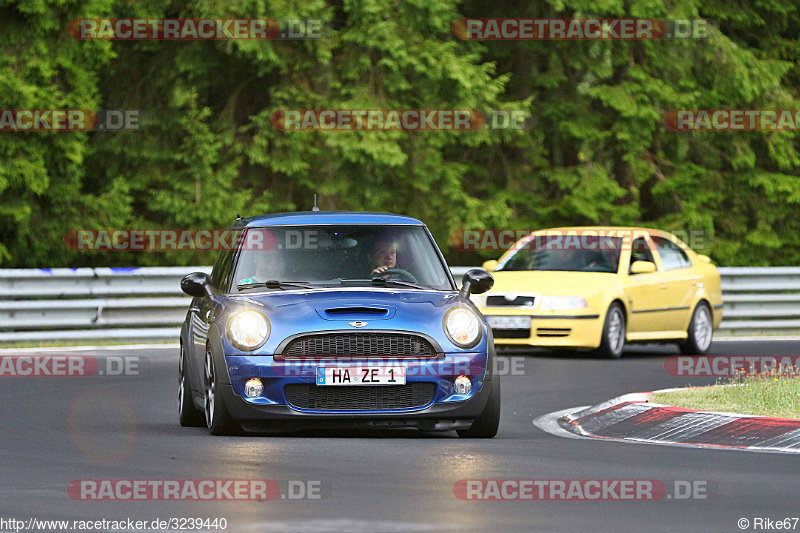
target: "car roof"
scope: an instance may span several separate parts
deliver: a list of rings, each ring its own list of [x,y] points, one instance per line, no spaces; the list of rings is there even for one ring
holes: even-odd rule
[[[536,233],[558,230],[563,231],[583,231],[587,230],[594,231],[605,231],[603,232],[614,231],[645,232],[652,233],[668,233],[663,230],[651,228],[632,226],[566,226],[562,227],[545,228],[531,232]]]
[[[315,212],[308,211],[300,212],[270,214],[245,218],[237,221],[234,227],[253,227],[287,225],[319,225],[352,224],[397,225],[424,225],[421,221],[411,217],[387,213],[321,211]]]
[[[545,234],[555,231],[569,234],[569,232],[595,232],[602,235],[608,235],[612,232],[617,233],[621,232],[625,234],[629,234],[636,237],[640,237],[647,233],[652,237],[665,237],[678,243],[688,247],[674,235],[668,231],[659,229],[633,226],[565,226],[563,227],[544,228],[530,232],[527,236]]]

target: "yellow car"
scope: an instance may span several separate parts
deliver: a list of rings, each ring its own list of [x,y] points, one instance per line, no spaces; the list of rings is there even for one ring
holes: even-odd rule
[[[494,288],[485,294],[473,296],[473,301],[487,318],[497,345],[587,349],[597,349],[606,357],[621,357],[626,342],[676,342],[684,354],[706,354],[711,346],[712,334],[722,321],[722,297],[719,274],[709,257],[697,254],[672,234],[654,229],[611,227],[571,227],[536,231],[519,240],[497,261],[487,261],[483,265],[495,278]]]

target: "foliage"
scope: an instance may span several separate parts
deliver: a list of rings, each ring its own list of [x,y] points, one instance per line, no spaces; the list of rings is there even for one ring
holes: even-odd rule
[[[4,108],[140,109],[148,115],[142,130],[118,132],[0,132],[0,267],[106,266],[211,263],[209,252],[76,252],[64,247],[64,233],[75,228],[225,228],[236,216],[309,209],[315,192],[323,209],[388,211],[412,215],[427,222],[452,264],[473,264],[498,254],[459,252],[447,246],[451,231],[464,228],[538,228],[569,224],[640,224],[687,232],[703,230],[714,247],[703,251],[723,265],[800,265],[800,159],[796,132],[676,132],[664,127],[663,114],[670,109],[797,109],[800,84],[800,8],[790,0],[758,0],[748,3],[707,0],[554,0],[524,4],[503,0],[326,1],[244,0],[220,3],[203,0],[134,3],[115,0],[0,0],[0,97]],[[708,39],[639,41],[468,41],[455,38],[451,24],[462,16],[709,18],[715,24]],[[323,19],[329,29],[322,39],[255,41],[78,41],[66,35],[68,20],[85,17],[268,17],[276,19]],[[530,130],[283,132],[269,122],[276,109],[522,109],[537,117]]]

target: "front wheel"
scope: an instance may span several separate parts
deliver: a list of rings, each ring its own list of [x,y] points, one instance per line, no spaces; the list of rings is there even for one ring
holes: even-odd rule
[[[601,356],[609,358],[621,358],[625,344],[626,330],[626,320],[624,311],[622,307],[619,303],[615,302],[609,308],[605,320],[603,328],[601,344],[598,351]]]
[[[205,395],[204,406],[206,425],[209,431],[213,435],[231,435],[240,432],[240,427],[230,415],[226,407],[219,382],[211,349],[209,345],[206,350],[206,354],[204,367],[205,373]]]
[[[679,345],[680,351],[686,355],[704,355],[708,353],[711,345],[713,333],[713,325],[711,311],[707,303],[701,301],[695,309],[688,330],[688,335],[687,340]]]
[[[196,408],[194,404],[192,392],[192,387],[187,365],[185,350],[181,342],[179,365],[179,392],[178,396],[179,404],[179,421],[181,426],[188,427],[200,427],[204,426],[204,420],[203,413]]]
[[[499,428],[501,401],[501,395],[500,380],[499,376],[495,376],[493,381],[492,388],[489,398],[482,414],[474,421],[472,426],[468,429],[456,431],[460,438],[494,438]]]

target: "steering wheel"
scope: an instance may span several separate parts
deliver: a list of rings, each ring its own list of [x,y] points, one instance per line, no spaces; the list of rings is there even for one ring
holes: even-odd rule
[[[376,277],[388,280],[394,279],[395,280],[404,281],[414,283],[418,283],[417,279],[409,272],[403,269],[394,267],[393,268],[389,268],[379,273],[372,274],[372,278]]]

